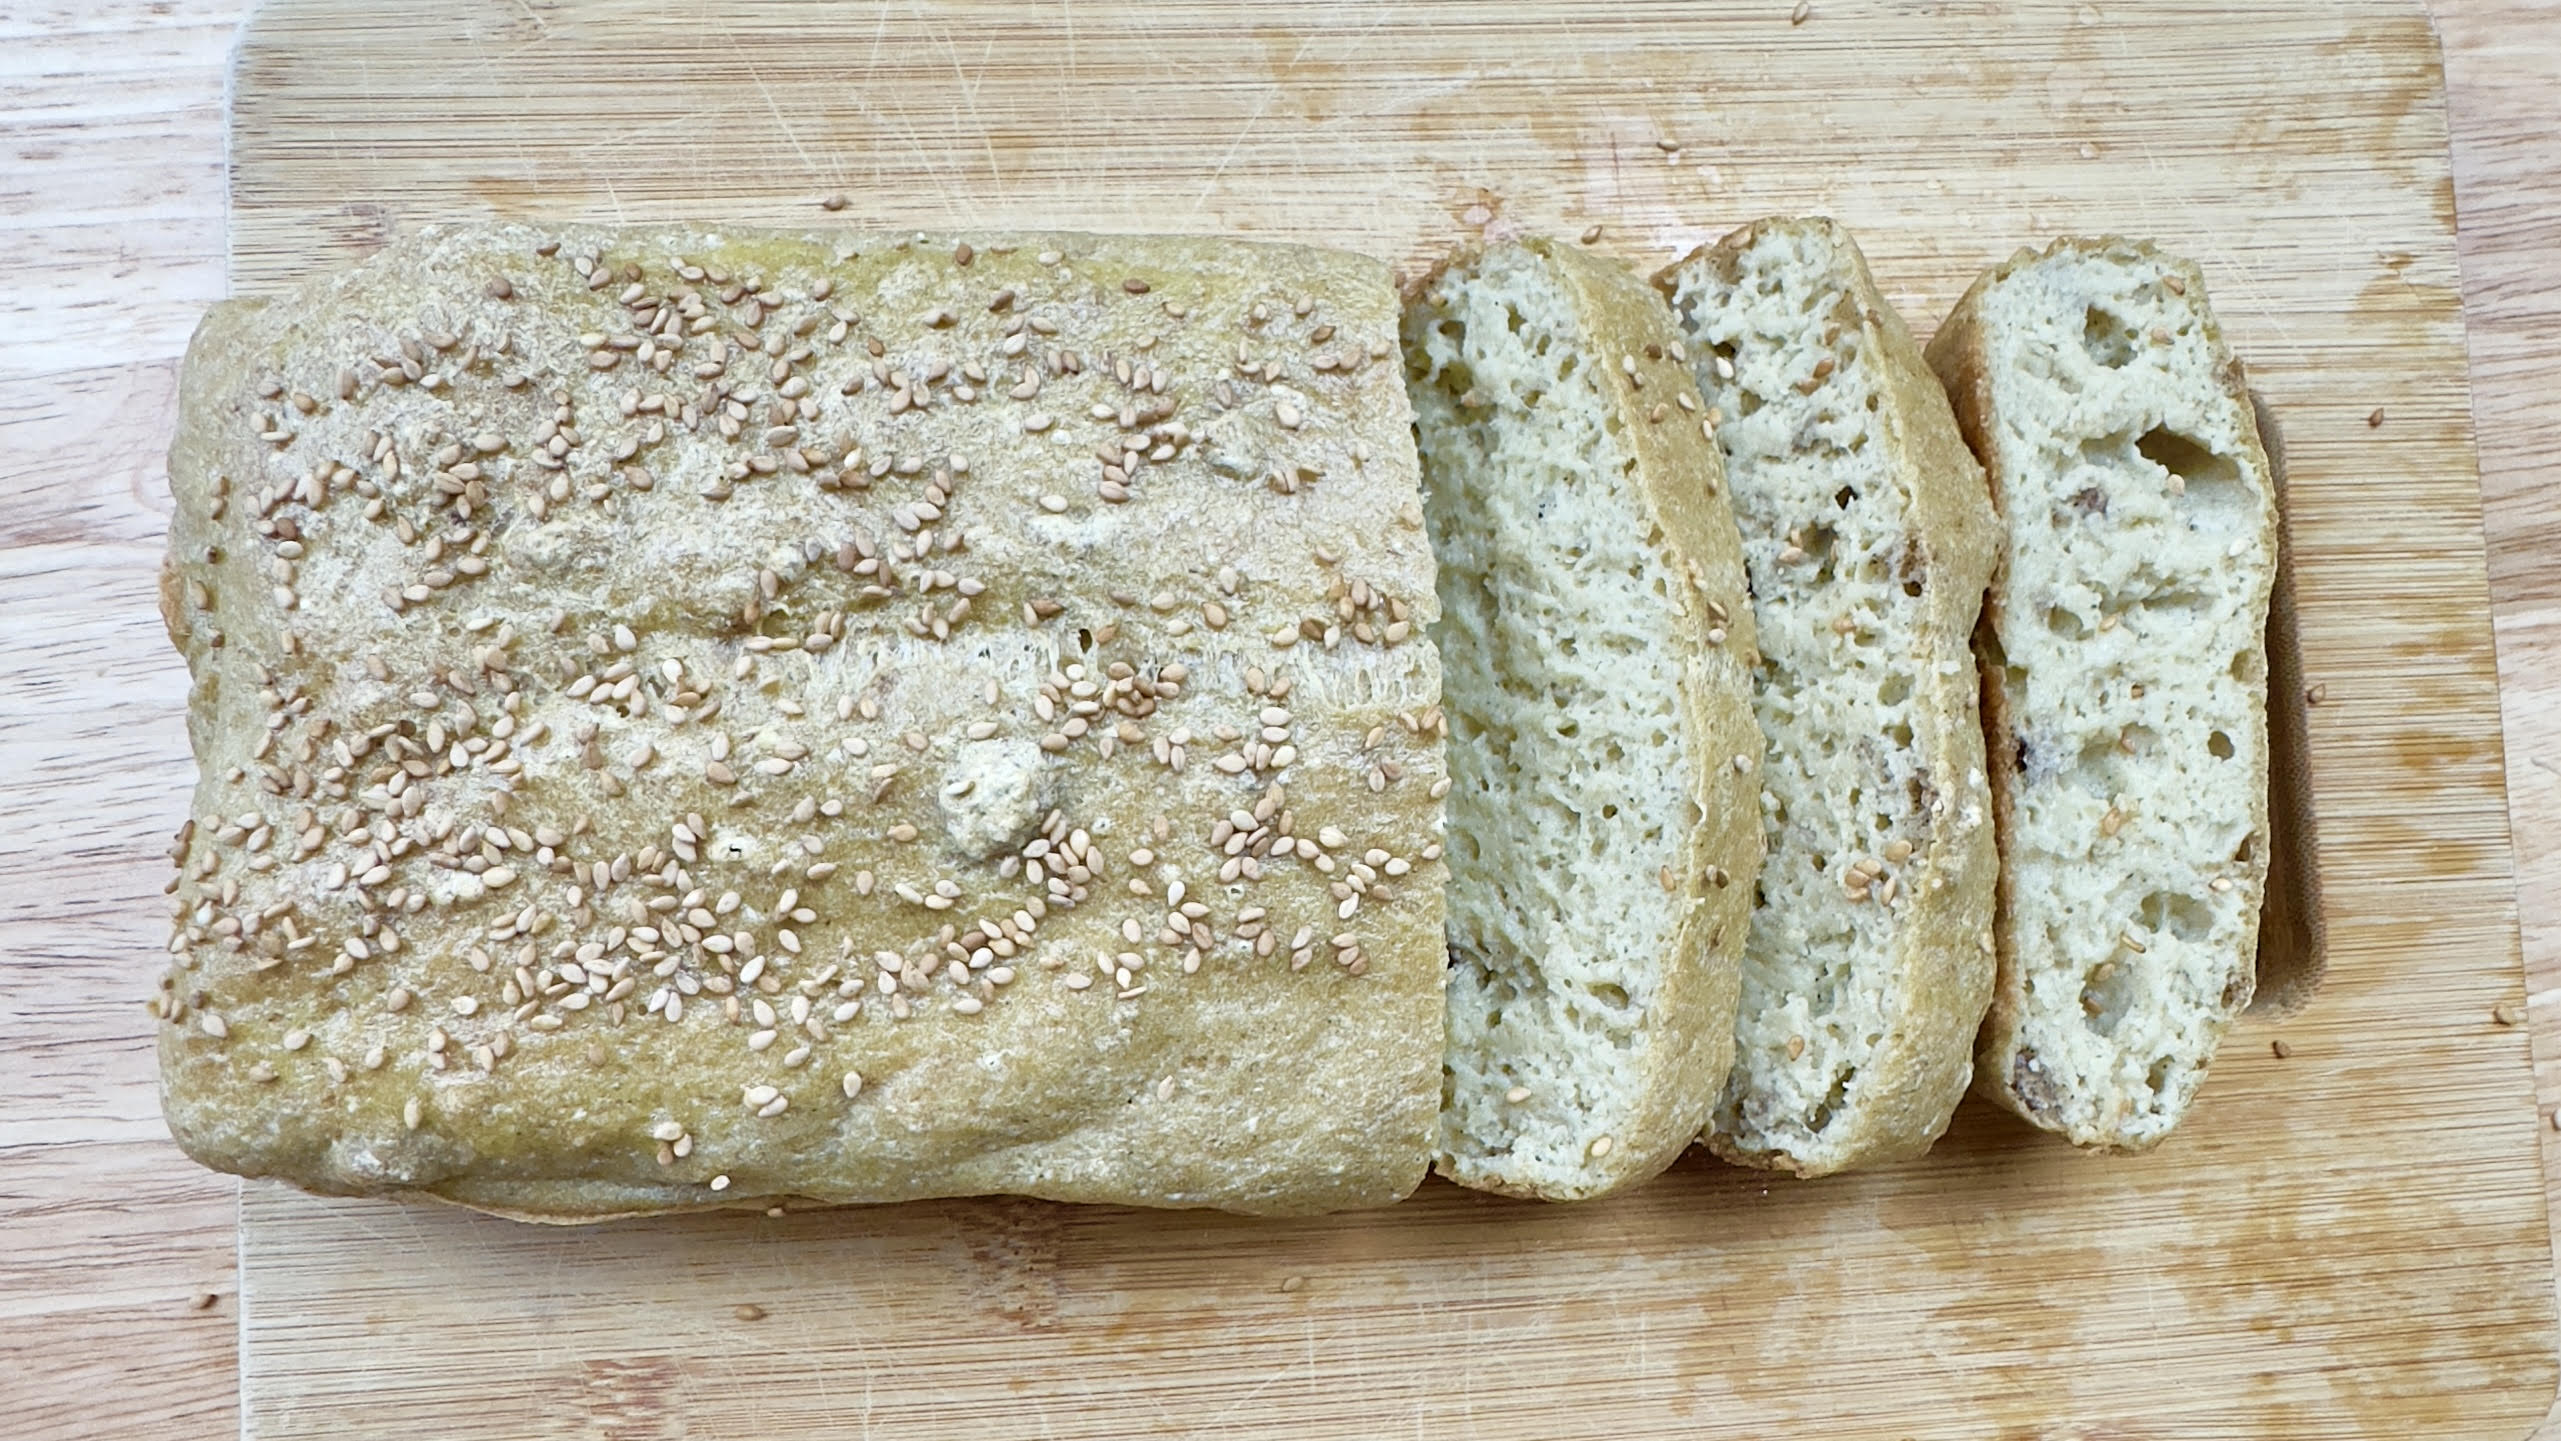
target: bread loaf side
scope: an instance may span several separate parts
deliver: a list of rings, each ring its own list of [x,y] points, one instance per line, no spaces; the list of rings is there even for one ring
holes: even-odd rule
[[[1744,962],[1736,1057],[1708,1140],[1726,1158],[1812,1176],[1921,1153],[1943,1130],[1969,1083],[1973,1045],[1995,973],[1990,932],[1996,865],[1971,638],[1998,540],[1981,468],[1965,449],[1944,394],[1847,233],[1826,219],[1756,222],[1662,274],[1722,451],[1749,570],[1761,655],[1754,704],[1770,748],[1760,795],[1769,844]]]
[[[1736,975],[1761,848],[1755,802],[1762,745],[1748,708],[1753,627],[1716,457],[1662,300],[1617,264],[1535,241],[1460,254],[1420,286],[1404,319],[1407,360],[1440,575],[1452,773],[1449,1028],[1438,1168],[1464,1185],[1555,1200],[1591,1197],[1658,1173],[1688,1145],[1708,1116],[1731,1054]]]
[[[2138,242],[2065,239],[2041,253],[2024,252],[1978,278],[1929,348],[2007,526],[2004,566],[1978,633],[2003,867],[1999,979],[1978,1052],[1977,1089],[2082,1146],[2135,1150],[2160,1142],[2191,1105],[2222,1033],[2250,998],[2267,858],[2266,620],[2277,555],[2272,482],[2240,367],[2222,341],[2197,267]]]

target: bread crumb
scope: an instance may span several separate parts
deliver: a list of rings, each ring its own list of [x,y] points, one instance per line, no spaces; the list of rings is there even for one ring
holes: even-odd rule
[[[217,1305],[220,1299],[218,1293],[208,1291],[195,1294],[190,1300],[190,1309],[199,1312],[211,1309]]]
[[[2504,1001],[2492,1007],[2491,1018],[2497,1024],[2503,1026],[2513,1026],[2519,1024],[2525,1017],[2525,1009],[2521,1004],[2513,1001]]]
[[[1307,1283],[1303,1276],[1292,1275],[1282,1281],[1279,1289],[1284,1293],[1296,1293],[1303,1290]]]
[[[841,193],[830,193],[819,201],[822,209],[832,212],[840,211],[846,208],[848,202],[846,197]]]
[[[2271,1054],[2274,1058],[2281,1060],[2289,1058],[2292,1053],[2289,1044],[2282,1039],[2273,1039],[2270,1043]]]
[[[733,1313],[737,1320],[744,1322],[755,1322],[766,1318],[768,1313],[761,1306],[751,1303],[735,1306]]]
[[[2383,423],[2385,416],[2385,410],[2378,406],[2371,411],[2366,418],[2366,422],[2369,428],[2378,428]]]

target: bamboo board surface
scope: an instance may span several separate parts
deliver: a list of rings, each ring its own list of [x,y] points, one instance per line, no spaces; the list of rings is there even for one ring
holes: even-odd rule
[[[554,1231],[252,1187],[243,1196],[243,1415],[249,1435],[1183,1435],[1781,1435],[2109,1437],[2522,1435],[2553,1393],[2552,1288],[2523,1034],[2490,1018],[2521,993],[2437,59],[2424,19],[2396,5],[2130,13],[2055,6],[1723,11],[1382,5],[1212,8],[428,3],[407,11],[300,0],[264,12],[235,62],[232,274],[252,294],[425,218],[488,213],[824,224],[1219,229],[1355,245],[1412,265],[1448,239],[1517,227],[1580,234],[1648,265],[1766,210],[1827,209],[1858,229],[1888,289],[1924,331],[1983,261],[2062,230],[2129,229],[2196,253],[2287,439],[2311,742],[2332,967],[2308,1009],[2243,1027],[2187,1132],[2147,1159],[2081,1159],[1976,1108],[1928,1161],[1876,1176],[1801,1186],[1693,1161],[1632,1198],[1559,1211],[1431,1189],[1392,1213],[1284,1224],[990,1202]]]

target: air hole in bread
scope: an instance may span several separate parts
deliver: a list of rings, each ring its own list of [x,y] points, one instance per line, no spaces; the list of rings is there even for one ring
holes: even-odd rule
[[[2116,762],[2123,753],[2118,741],[2112,738],[2101,737],[2084,742],[2075,763],[2081,775],[2100,794],[2106,793],[2112,780]]]
[[[2234,745],[2229,735],[2220,729],[2210,733],[2207,742],[2208,752],[2218,759],[2232,759],[2236,753]]]
[[[1845,1067],[1837,1072],[1826,1095],[1808,1111],[1806,1123],[1809,1131],[1818,1135],[1824,1132],[1846,1102],[1848,1088],[1856,1073],[1855,1068]]]
[[[2074,612],[2061,606],[2048,607],[2045,613],[2045,624],[2051,632],[2067,640],[2081,640],[2089,634],[2088,628]]]
[[[2085,973],[2081,999],[2085,1024],[2096,1034],[2107,1036],[2114,1034],[2142,983],[2139,972],[2126,956],[2102,962]]]
[[[2192,524],[2209,523],[2217,528],[2255,527],[2257,520],[2257,502],[2234,459],[2168,427],[2155,427],[2136,441],[2136,453],[2166,473],[2173,494],[2181,496]]]
[[[2135,334],[2133,328],[2122,318],[2102,306],[2094,305],[2086,307],[2082,332],[2083,345],[2093,360],[2110,369],[2120,368],[2129,363],[2135,355]]]
[[[1897,672],[1888,676],[1878,687],[1878,701],[1882,706],[1899,706],[1909,698],[1912,690],[1911,678],[1908,673]]]
[[[2193,896],[2157,890],[2147,895],[2138,908],[2138,917],[2145,928],[2156,935],[2167,935],[2184,942],[2197,943],[2208,939],[2213,929],[2215,918],[2212,908]]]

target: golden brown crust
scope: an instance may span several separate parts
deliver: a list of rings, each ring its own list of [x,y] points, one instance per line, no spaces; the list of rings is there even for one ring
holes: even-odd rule
[[[1978,1039],[1973,1090],[2036,1125],[2063,1132],[2076,1145],[2099,1151],[2140,1152],[2166,1138],[2168,1127],[2134,1134],[2121,1127],[2067,1129],[2057,1114],[2049,1083],[2024,1071],[2019,1064],[2026,978],[2016,939],[2006,921],[2013,912],[2014,873],[2009,851],[2016,824],[2016,779],[2021,772],[2018,726],[2000,679],[2006,660],[1998,637],[2006,620],[2004,578],[1996,573],[1975,635],[1994,820],[2001,853],[1996,900],[1997,981]],[[2024,246],[1976,278],[1934,335],[1924,354],[1953,404],[1961,435],[1986,468],[1996,512],[2005,493],[1999,449],[1989,429],[1996,423],[1992,368],[1983,331],[1984,310],[1997,287],[2022,267],[2046,257],[2076,253],[2134,258],[2173,273],[2198,296],[2206,343],[2213,352],[2229,355],[2213,313],[2202,304],[2203,278],[2193,263],[2164,254],[2146,240],[2065,237],[2040,251]],[[2252,472],[2264,478],[2272,474],[2240,362],[2231,357],[2215,378],[2237,411],[2241,444]],[[2253,836],[2237,883],[2253,901],[2266,892],[2270,801],[2264,787],[2253,798]],[[2224,996],[2226,1019],[2246,1007],[2251,995],[2257,934],[2255,926],[2246,931],[2235,959],[2237,989]],[[2259,775],[2268,773],[2269,742],[2264,703],[2241,729]],[[2263,688],[2267,671],[2264,638],[2274,565],[2258,585],[2255,674]],[[2279,528],[2272,498],[2262,515],[2260,539],[2268,555],[2275,556]]]
[[[1986,804],[1986,768],[1970,638],[1998,559],[2000,538],[1982,468],[1967,447],[1948,399],[1903,320],[1879,289],[1853,239],[1826,218],[1769,217],[1746,226],[1661,272],[1656,283],[1668,289],[1674,272],[1702,260],[1731,280],[1743,255],[1775,229],[1827,230],[1853,271],[1841,320],[1859,330],[1859,351],[1884,392],[1876,420],[1894,481],[1905,492],[1915,575],[1924,578],[1925,611],[1911,659],[1933,792],[1949,802],[1935,811],[1923,808],[1919,847],[1902,870],[1903,911],[1895,936],[1896,1023],[1860,1064],[1856,1104],[1825,1133],[1827,1160],[1813,1164],[1712,1131],[1706,1141],[1724,1159],[1814,1177],[1920,1155],[1942,1134],[1971,1077],[1973,1041],[1990,997],[1995,962],[1987,944],[1999,861]]]
[[[1426,1163],[1441,1043],[1438,664],[1421,630],[1436,613],[1385,267],[1350,255],[1226,242],[1038,235],[981,239],[495,225],[428,231],[271,306],[218,306],[190,350],[172,456],[171,631],[196,677],[191,727],[203,776],[186,838],[161,1041],[165,1113],[182,1146],[210,1165],[330,1192],[430,1196],[504,1214],[572,1221],[789,1196],[854,1202],[987,1192],[1282,1213],[1384,1203],[1409,1191]]]

